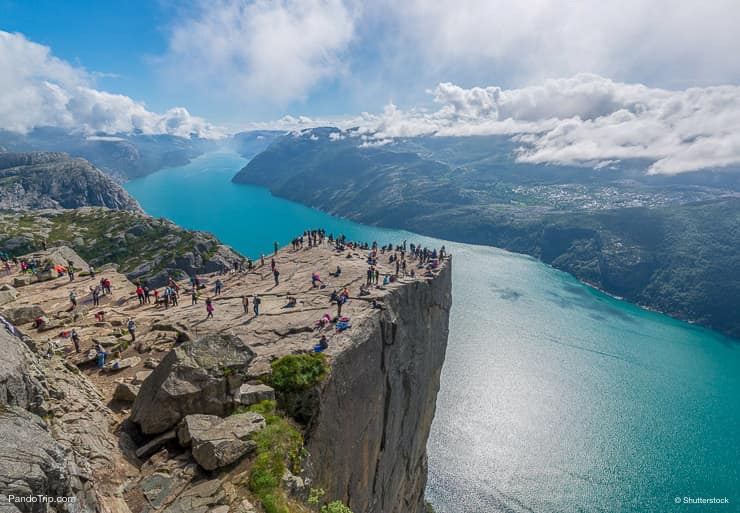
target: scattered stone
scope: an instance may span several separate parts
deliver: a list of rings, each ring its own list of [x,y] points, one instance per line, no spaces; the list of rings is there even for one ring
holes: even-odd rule
[[[110,348],[119,345],[119,341],[115,337],[111,336],[97,336],[92,338],[93,343],[98,344],[98,343],[105,348]]]
[[[243,406],[248,406],[267,400],[275,400],[275,392],[273,388],[263,384],[242,384],[237,394],[236,401],[234,401]]]
[[[135,374],[133,381],[133,384],[138,385],[140,385],[151,375],[152,371],[140,371]]]
[[[3,305],[11,302],[15,300],[17,294],[13,288],[13,291],[1,290],[0,291],[0,305]]]
[[[138,394],[141,387],[131,383],[120,382],[117,385],[113,395],[113,399],[125,402],[133,402]]]
[[[256,448],[256,442],[249,439],[253,434],[265,427],[265,420],[261,415],[251,412],[247,412],[225,418],[204,430],[191,429],[189,433],[191,440],[193,458],[202,467],[207,470],[213,470],[234,463]]]
[[[110,372],[115,372],[123,370],[127,368],[134,367],[141,362],[141,358],[137,356],[132,356],[121,360],[117,360],[112,362],[106,366],[106,370]]]
[[[186,447],[190,445],[192,440],[192,433],[204,433],[213,426],[222,421],[220,417],[213,415],[197,414],[193,414],[185,417],[178,427],[177,436],[181,445]]]
[[[31,284],[32,280],[31,276],[18,276],[20,277],[15,277],[13,281],[13,286],[17,288],[27,286]]]
[[[160,361],[157,359],[149,357],[144,362],[144,367],[150,369],[154,369],[159,365]]]
[[[36,305],[28,305],[26,306],[22,306],[7,308],[3,309],[2,314],[7,320],[13,324],[18,325],[34,322],[37,317],[47,316],[40,306]]]
[[[188,342],[168,353],[160,364],[144,382],[132,409],[132,420],[137,423],[145,434],[160,433],[172,428],[187,415],[197,413],[224,415],[232,408],[234,391],[240,386],[247,368],[255,354],[240,338],[232,335],[207,335],[194,342]]]
[[[136,456],[139,458],[143,458],[154,452],[159,448],[164,445],[168,442],[176,438],[176,434],[174,430],[170,430],[158,436],[146,444],[139,448],[136,452]]]

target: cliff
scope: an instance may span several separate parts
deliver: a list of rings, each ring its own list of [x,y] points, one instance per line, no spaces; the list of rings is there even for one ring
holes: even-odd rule
[[[451,259],[429,272],[415,259],[408,264],[417,271],[359,297],[359,286],[365,283],[367,251],[354,248],[339,250],[323,241],[318,247],[283,249],[273,256],[281,278],[276,284],[267,263],[237,272],[199,274],[201,301],[191,305],[188,281],[181,281],[179,306],[138,302],[132,281],[108,265],[99,274],[110,280],[113,288],[95,307],[85,290],[98,282],[79,275],[74,281],[52,275],[28,279],[14,267],[10,275],[0,276],[0,290],[7,294],[0,315],[19,336],[3,333],[0,342],[6,355],[0,366],[0,453],[12,456],[0,459],[0,484],[14,483],[13,493],[76,496],[80,511],[106,511],[114,513],[256,513],[307,513],[314,510],[307,498],[320,488],[326,492],[320,503],[339,501],[349,505],[354,513],[422,513],[426,472],[426,448],[446,345],[451,288]],[[280,386],[275,365],[289,357],[305,358],[326,365],[326,374],[316,378],[296,397]],[[335,330],[335,321],[317,327],[316,320],[337,310],[328,296],[346,286],[352,293],[341,314],[350,318],[350,328]],[[98,369],[89,353],[95,344],[102,344],[110,354],[106,367]],[[14,504],[20,512],[65,511],[64,506]],[[244,311],[242,297],[261,296],[259,316]],[[387,251],[376,265],[382,276],[395,272]],[[313,348],[321,336],[328,336],[329,346],[321,357],[313,357]],[[73,327],[80,336],[80,353],[76,353],[68,334]],[[204,298],[209,296],[215,309],[213,318],[205,318]],[[136,320],[136,339],[124,328],[130,317]],[[68,299],[69,291],[78,291],[78,305],[71,306]],[[38,465],[33,475],[20,472],[33,462]],[[313,286],[311,276],[318,272],[323,283]],[[213,290],[217,279],[223,284],[221,294]],[[339,266],[343,269],[340,276],[329,275]],[[67,258],[82,262],[67,249]],[[19,450],[28,443],[35,451]],[[45,323],[33,326],[39,316]],[[105,319],[94,317],[103,310]]]
[[[349,346],[333,359],[331,375],[321,388],[317,412],[307,432],[307,447],[315,466],[315,479],[329,491],[330,496],[340,498],[356,512],[377,513],[423,513],[427,472],[426,442],[434,415],[440,375],[447,344],[449,312],[451,304],[451,263],[432,281],[416,282],[395,290],[384,299],[384,311],[361,325]]]
[[[63,153],[42,152],[28,153],[6,153],[0,153],[0,210],[55,209],[66,209],[87,206],[99,206],[119,210],[142,212],[141,207],[124,189],[101,171],[83,159],[70,157]]]

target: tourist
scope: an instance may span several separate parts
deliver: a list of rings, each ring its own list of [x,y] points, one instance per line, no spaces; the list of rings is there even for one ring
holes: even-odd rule
[[[150,304],[151,303],[150,296],[150,290],[148,286],[149,285],[144,285],[143,289],[144,297],[144,301],[146,304]]]
[[[275,282],[275,286],[279,285],[279,275],[280,273],[278,269],[276,267],[273,271],[274,280]]]
[[[96,354],[97,368],[103,368],[108,354],[100,343],[97,343],[95,347]]]
[[[126,326],[131,336],[131,342],[135,342],[136,338],[136,326],[135,322],[133,318],[129,318]]]
[[[312,284],[315,289],[317,287],[317,283],[321,283],[323,286],[323,282],[320,279],[318,271],[312,274]]]
[[[278,253],[279,245],[277,241],[275,241],[274,244],[274,254],[276,254]]]
[[[261,303],[261,298],[256,294],[254,294],[253,299],[253,309],[255,316],[259,316],[259,307]]]
[[[79,339],[79,335],[74,328],[71,333],[71,338],[75,348],[76,353],[80,353]]]
[[[89,271],[90,279],[95,279],[95,270],[93,265],[89,265]]]
[[[206,320],[208,319],[212,319],[213,317],[213,313],[215,309],[212,301],[210,297],[208,298],[207,298],[205,302],[207,313]]]
[[[215,287],[214,292],[215,290],[215,295],[220,295],[222,290],[223,284],[221,280],[219,279],[217,279],[215,283]]]
[[[72,308],[75,308],[77,305],[77,297],[74,291],[70,291],[69,296],[70,303],[72,304]]]
[[[136,293],[139,303],[139,305],[143,305],[145,300],[144,297],[144,293],[143,289],[139,284],[136,289]]]
[[[245,314],[248,313],[249,309],[249,299],[247,294],[245,294],[242,296],[242,300],[243,310]]]
[[[198,302],[198,293],[196,289],[194,288],[193,287],[191,294],[191,305],[196,305]]]

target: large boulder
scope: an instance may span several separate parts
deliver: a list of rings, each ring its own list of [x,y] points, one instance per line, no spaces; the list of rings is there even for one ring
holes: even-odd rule
[[[37,317],[41,317],[46,315],[40,306],[36,305],[25,305],[15,307],[5,308],[2,310],[2,314],[7,320],[16,325],[19,325],[34,322]]]
[[[0,290],[0,306],[11,302],[15,300],[17,295],[17,293],[14,288],[12,291],[8,290]]]
[[[191,444],[193,457],[197,463],[207,470],[213,470],[234,463],[256,448],[256,443],[250,439],[252,435],[265,428],[265,418],[256,413],[247,412],[230,416],[224,419],[207,415],[196,415],[186,417],[178,431],[178,438],[181,444]]]
[[[140,387],[134,384],[123,382],[119,382],[114,390],[113,399],[124,402],[133,402],[138,394]]]
[[[243,406],[247,406],[264,401],[273,400],[276,398],[274,389],[264,384],[242,384],[235,396],[235,402],[237,402]]]
[[[209,335],[192,342],[188,342],[169,352],[143,383],[132,408],[132,420],[137,423],[145,434],[161,433],[174,427],[187,415],[199,413],[224,416],[233,408],[233,395],[244,380],[247,367],[256,354],[239,338],[232,335]]]

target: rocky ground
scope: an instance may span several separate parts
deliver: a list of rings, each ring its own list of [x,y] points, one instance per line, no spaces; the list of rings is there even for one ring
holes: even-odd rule
[[[283,355],[309,353],[324,333],[330,339],[326,354],[330,362],[354,344],[353,336],[382,311],[371,307],[373,298],[382,306],[387,295],[411,282],[424,282],[433,278],[403,278],[362,298],[356,297],[367,276],[366,251],[336,251],[325,243],[317,248],[283,249],[274,256],[281,281],[275,285],[268,258],[252,272],[198,275],[202,284],[198,304],[191,304],[190,282],[180,282],[180,305],[167,308],[153,304],[140,305],[132,282],[112,266],[100,266],[94,278],[80,272],[72,282],[65,276],[42,281],[19,276],[17,269],[0,278],[0,314],[16,326],[33,352],[15,346],[17,365],[10,365],[0,389],[17,390],[5,394],[0,430],[12,432],[20,426],[32,426],[40,447],[50,447],[39,457],[46,463],[36,466],[48,475],[61,464],[64,453],[74,455],[75,465],[67,465],[68,478],[57,489],[38,485],[23,480],[23,470],[0,473],[0,482],[25,482],[33,490],[44,489],[46,493],[75,493],[88,511],[153,511],[256,512],[245,491],[250,461],[233,458],[251,450],[246,436],[265,426],[259,415],[227,422],[214,415],[187,415],[197,411],[184,409],[176,419],[195,423],[183,432],[172,424],[150,429],[147,436],[131,423],[132,402],[141,389],[152,392],[146,399],[160,397],[170,376],[188,369],[209,373],[209,381],[239,390],[230,400],[253,402],[275,395],[258,381],[270,372],[270,363]],[[318,330],[314,323],[325,314],[335,317],[337,306],[329,303],[332,290],[348,287],[352,296],[341,312],[351,319],[352,328],[336,333],[332,325]],[[93,307],[90,289],[104,277],[112,282],[112,294],[102,296],[100,307]],[[87,269],[87,263],[68,249],[50,249],[44,257],[75,261],[80,269]],[[145,429],[142,410],[153,407],[168,409],[168,402],[135,400],[135,420]],[[211,347],[232,353],[210,367],[197,351]],[[110,353],[106,367],[98,370],[90,352],[98,342]],[[379,269],[382,277],[396,268],[381,254]],[[68,511],[58,504],[50,510],[21,504],[19,511]],[[77,354],[68,335],[73,328],[80,335],[81,351]],[[205,299],[211,297],[215,309],[213,319],[206,319]],[[254,293],[262,298],[259,317],[251,311]],[[16,448],[27,440],[0,437],[1,442]],[[130,318],[136,321],[136,339],[124,328]],[[13,369],[22,369],[36,381],[25,383]],[[325,284],[314,288],[310,277],[317,271]],[[234,376],[222,370],[224,359],[233,363]],[[33,327],[34,319],[43,316],[46,322],[40,330]],[[218,278],[223,282],[223,291],[217,296],[213,287]],[[73,290],[78,297],[78,306],[73,308],[68,298]],[[244,313],[242,296],[249,296],[250,310]],[[339,265],[343,269],[339,279],[329,276]],[[288,486],[295,486],[301,479],[288,475]],[[296,297],[296,306],[287,307],[288,297]],[[95,313],[104,311],[104,320],[96,319]],[[191,446],[192,452],[172,447]],[[12,346],[12,336],[2,346]],[[7,468],[0,456],[0,470]],[[27,420],[28,411],[38,416]],[[172,348],[183,347],[176,355]]]

